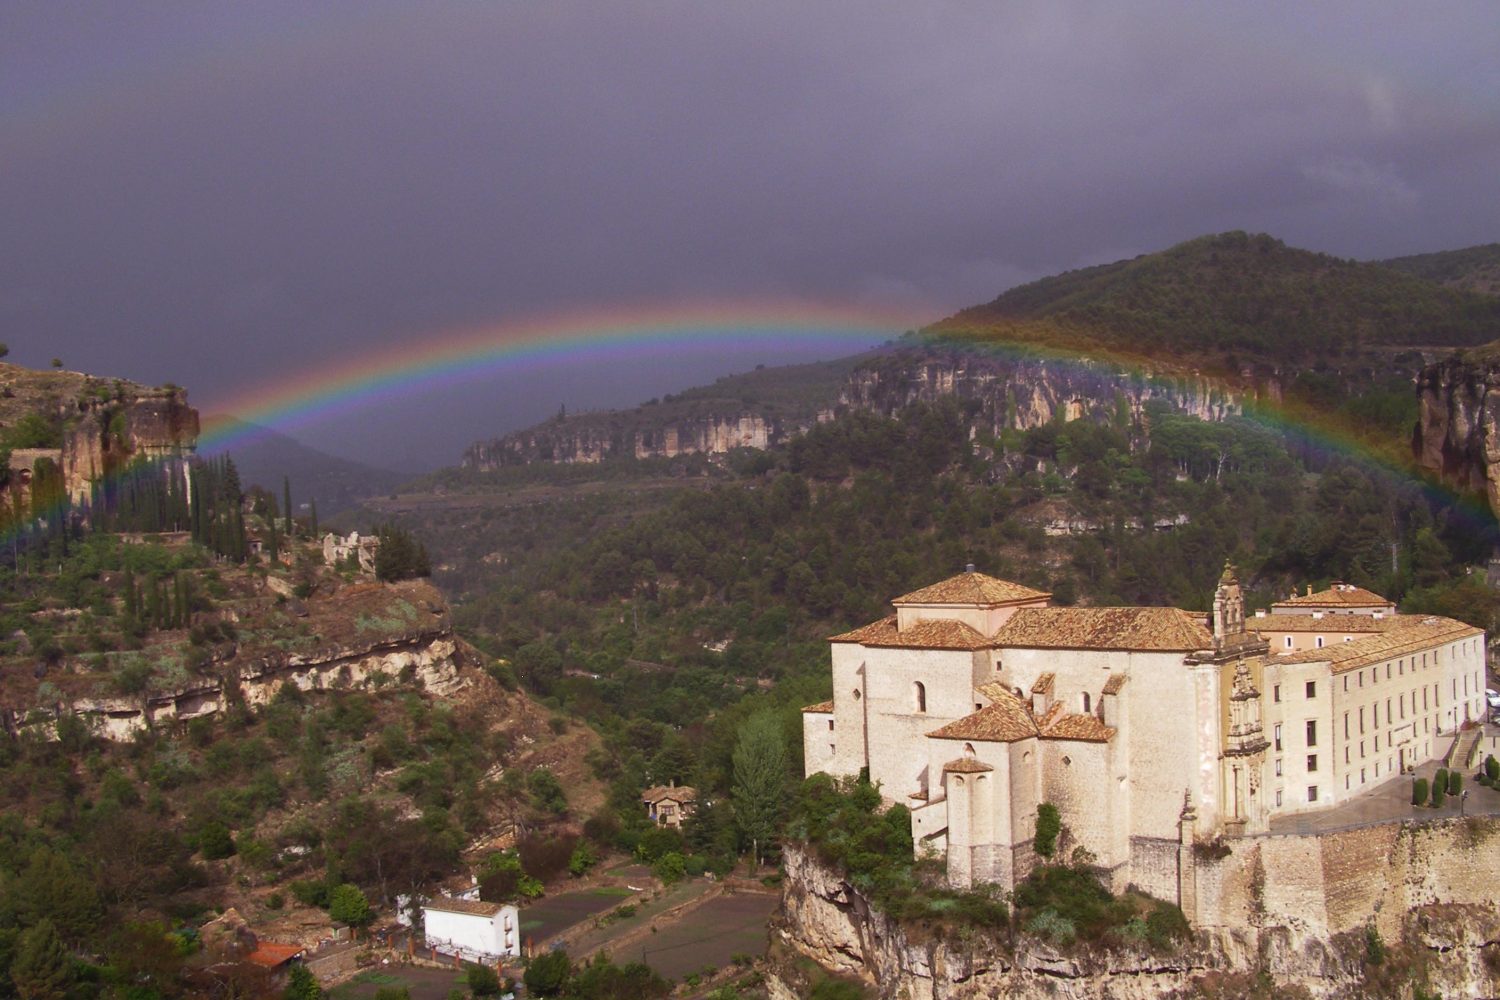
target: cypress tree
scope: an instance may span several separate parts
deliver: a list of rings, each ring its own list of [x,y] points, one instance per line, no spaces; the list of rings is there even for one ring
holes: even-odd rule
[[[131,629],[135,626],[139,611],[136,589],[136,583],[133,571],[127,568],[124,577],[124,612],[127,629]]]
[[[284,475],[283,488],[283,508],[285,520],[284,530],[287,538],[291,539],[294,535],[293,515],[289,482],[289,477]]]
[[[318,516],[315,497],[310,500],[310,524],[311,534],[315,541],[319,536]]]
[[[146,619],[151,628],[159,630],[163,625],[162,602],[162,595],[159,580],[153,578],[148,582],[146,592]]]
[[[44,918],[21,935],[10,973],[18,994],[24,1000],[65,1000],[72,979],[71,962],[52,922]]]

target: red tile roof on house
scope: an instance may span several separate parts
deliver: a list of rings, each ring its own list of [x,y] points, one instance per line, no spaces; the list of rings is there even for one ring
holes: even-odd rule
[[[1393,602],[1380,595],[1360,587],[1336,581],[1330,588],[1314,593],[1294,596],[1282,601],[1274,602],[1273,607],[1315,608],[1320,607],[1349,608],[1392,607]]]
[[[1137,651],[1194,651],[1209,648],[1213,640],[1202,615],[1168,607],[1056,608],[1019,608],[999,630],[993,640],[995,647],[1128,650]]]
[[[1115,734],[1116,730],[1106,725],[1095,716],[1086,714],[1056,715],[1041,731],[1041,739],[1067,740],[1091,742],[1109,742]]]
[[[458,913],[488,917],[492,917],[502,909],[503,904],[488,902],[447,897],[439,897],[427,901],[423,904],[423,908],[445,912]]]
[[[896,616],[892,616],[851,631],[830,637],[829,642],[853,642],[876,648],[952,649],[963,650],[975,650],[991,648],[993,643],[972,627],[963,622],[941,619],[919,621],[904,629],[898,629]]]
[[[255,951],[248,956],[248,960],[254,963],[265,967],[274,969],[302,955],[305,950],[299,945],[270,942],[259,942]]]
[[[830,713],[834,711],[834,700],[829,700],[802,707],[801,711],[805,713]]]
[[[1485,634],[1483,630],[1446,617],[1409,615],[1390,619],[1400,623],[1400,627],[1345,642],[1331,643],[1323,647],[1267,657],[1266,662],[1279,663],[1330,663],[1331,673],[1335,675],[1394,658],[1423,652],[1448,643]]]
[[[963,605],[994,606],[1050,598],[1052,594],[1009,581],[1002,580],[977,572],[966,572],[898,597],[891,602],[895,605]]]
[[[993,699],[993,703],[965,717],[926,734],[932,738],[992,742],[1013,742],[1037,736],[1038,730],[1027,706],[1016,696],[994,685],[987,685],[983,692]]]
[[[993,766],[973,758],[963,757],[946,763],[943,768],[944,772],[961,773],[977,773],[990,772],[994,770]]]

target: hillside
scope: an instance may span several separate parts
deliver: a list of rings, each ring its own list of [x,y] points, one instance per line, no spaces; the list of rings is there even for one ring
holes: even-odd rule
[[[1394,258],[1374,262],[1380,265],[1435,282],[1446,287],[1489,295],[1500,295],[1500,243],[1491,243],[1467,248]]]
[[[356,506],[361,500],[387,494],[411,477],[405,474],[338,457],[308,446],[287,435],[228,417],[212,417],[207,421],[217,439],[226,432],[240,442],[227,449],[210,441],[200,446],[200,454],[207,456],[230,453],[245,485],[259,485],[270,491],[279,493],[284,476],[290,480],[299,514],[306,514],[305,504],[315,500],[320,515],[326,517]]]
[[[1041,342],[1051,346],[1216,367],[1235,372],[1246,361],[1307,364],[1374,348],[1472,345],[1489,341],[1500,328],[1500,300],[1436,285],[1416,275],[1289,247],[1273,237],[1236,232],[1203,237],[1133,259],[1072,271],[1011,289],[987,304],[966,309],[928,328],[931,334],[969,339]]]
[[[470,446],[463,459],[464,468],[479,471],[532,462],[595,463],[614,458],[670,458],[687,454],[721,454],[739,447],[765,448],[807,428],[836,400],[841,384],[865,356],[855,356],[830,361],[786,366],[760,367],[751,372],[725,376],[708,385],[650,401],[632,409],[563,414],[535,427]]]

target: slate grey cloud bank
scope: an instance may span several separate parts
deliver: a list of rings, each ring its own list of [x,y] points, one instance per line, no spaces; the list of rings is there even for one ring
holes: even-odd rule
[[[575,307],[735,296],[892,304],[940,316],[1031,277],[1150,250],[1227,227],[1269,231],[1295,244],[1348,256],[1384,256],[1493,241],[1500,229],[1495,163],[1500,162],[1500,9],[1487,2],[1433,6],[1132,4],[602,3],[307,4],[266,2],[166,9],[107,4],[13,5],[0,14],[0,323],[18,361],[44,364],[52,355],[91,369],[190,385],[205,404],[240,385],[439,330]],[[312,443],[366,459],[420,467],[452,461],[466,442],[571,407],[621,405],[721,373],[725,359],[706,353],[673,370],[659,365],[494,383],[296,431]]]

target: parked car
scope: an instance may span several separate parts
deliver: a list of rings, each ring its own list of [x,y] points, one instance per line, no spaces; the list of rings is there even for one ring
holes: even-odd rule
[[[1488,705],[1491,710],[1500,710],[1500,691],[1491,688],[1486,690],[1486,698]]]

